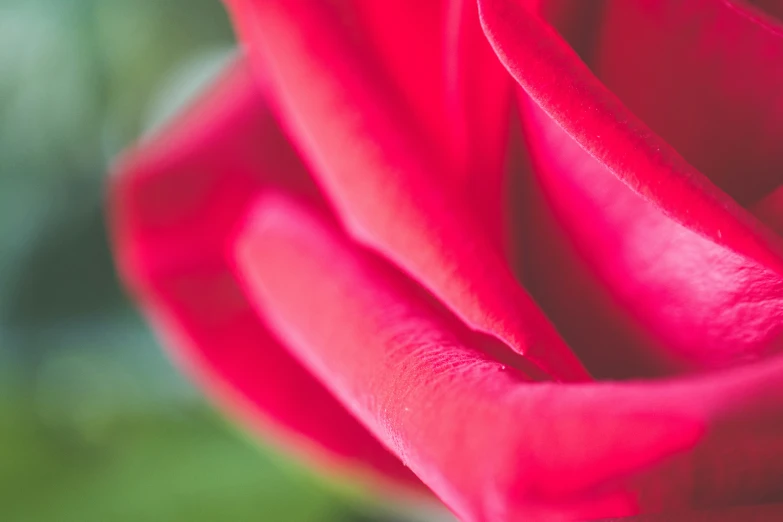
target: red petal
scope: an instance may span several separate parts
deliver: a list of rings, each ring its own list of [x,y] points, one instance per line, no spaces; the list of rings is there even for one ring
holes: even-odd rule
[[[406,103],[405,109],[421,130],[425,130],[433,151],[438,152],[445,183],[451,184],[462,193],[485,220],[487,229],[499,243],[504,226],[501,201],[511,93],[511,81],[486,40],[480,27],[475,0],[441,0],[422,2],[418,0],[400,0],[393,2],[372,2],[354,0],[336,2],[343,18],[356,17],[356,22],[343,30],[357,33],[354,45],[362,45],[372,49],[378,72],[391,85],[395,86]]]
[[[391,86],[386,82],[370,55],[353,45],[333,14],[316,0],[245,1],[233,1],[234,17],[240,20],[244,41],[258,53],[269,75],[271,88],[286,124],[350,232],[404,268],[475,329],[497,337],[557,379],[586,379],[586,372],[543,315],[513,277],[500,251],[487,236],[477,213],[455,187],[445,183],[441,168],[420,140],[416,122],[401,114]]]
[[[112,230],[118,262],[125,280],[172,349],[174,356],[215,400],[254,428],[277,431],[286,439],[295,439],[298,446],[312,447],[345,465],[368,464],[390,476],[410,482],[414,478],[276,341],[271,338],[236,283],[225,254],[225,245],[252,198],[262,192],[265,186],[284,186],[305,196],[314,191],[301,164],[264,107],[261,97],[244,61],[237,64],[176,123],[126,156],[111,189]]]
[[[439,160],[451,162],[450,151],[450,130],[447,123],[449,119],[444,95],[445,87],[445,76],[444,63],[445,50],[442,39],[442,26],[449,2],[442,0],[423,2],[415,0],[401,0],[393,2],[369,2],[361,0],[329,0],[319,3],[334,16],[335,21],[351,44],[367,58],[372,57],[375,74],[389,85],[388,94],[395,99],[396,108],[417,121],[422,140],[426,141],[437,154]]]
[[[444,120],[450,123],[451,140],[448,149],[449,154],[458,160],[456,169],[463,179],[462,184],[467,200],[485,217],[485,229],[494,235],[504,232],[505,184],[504,178],[512,81],[485,38],[479,22],[476,0],[451,0],[447,21],[445,53],[446,71],[446,97],[450,114],[463,116]],[[509,239],[497,236],[497,242]]]
[[[500,0],[485,5],[485,24],[526,92],[521,93],[527,138],[540,200],[533,203],[526,273],[532,292],[591,369],[599,375],[617,377],[725,366],[760,358],[779,351],[783,334],[783,280],[780,276],[777,253],[780,242],[734,203],[720,203],[720,193],[674,154],[667,145],[645,130],[595,79],[562,40],[531,14]],[[559,67],[564,79],[549,83]],[[525,24],[526,30],[512,31],[511,23]],[[547,51],[549,59],[538,58]]]
[[[546,24],[514,0],[479,0],[481,19],[486,34],[507,69],[532,99],[593,157],[626,184],[678,222],[715,242],[757,262],[779,274],[783,274],[783,244],[701,174],[686,162],[667,144],[653,133],[620,102],[589,70],[572,49]]]
[[[773,500],[783,491],[783,361],[718,377],[666,382],[575,384],[530,383],[521,372],[490,357],[475,346],[475,337],[448,312],[426,300],[420,289],[386,263],[360,249],[319,219],[284,198],[262,198],[238,243],[239,266],[244,269],[246,286],[278,335],[287,342],[306,365],[464,521],[516,520],[557,515],[569,520]]]
[[[416,128],[416,138],[441,167],[430,175],[443,175],[442,183],[453,187],[485,221],[493,240],[501,242],[504,225],[501,205],[496,204],[501,198],[512,82],[484,37],[479,22],[475,0],[400,0],[393,2],[370,2],[359,0],[325,0],[317,4],[332,24],[338,27],[345,44],[364,61],[371,75],[384,84],[387,101]],[[252,25],[252,17],[240,15],[234,17],[242,33],[251,33],[240,28]],[[235,10],[243,13],[248,7],[237,6]]]
[[[486,40],[480,27],[476,0],[457,0],[374,2],[354,0],[338,3],[347,18],[353,14],[357,19],[357,42],[364,43],[373,49],[379,72],[389,84],[397,87],[403,99],[407,101],[407,111],[420,128],[426,131],[433,150],[438,152],[445,184],[450,184],[463,195],[483,219],[487,230],[498,244],[504,239],[503,189],[512,81]]]
[[[533,206],[531,220],[533,227],[526,272],[531,289],[581,355],[588,366],[601,376],[624,376],[735,365],[779,352],[783,343],[783,279],[747,257],[743,257],[679,224],[617,179],[606,167],[591,157],[534,103],[528,101],[525,108],[527,137],[540,201]]]
[[[741,1],[709,0],[657,0],[632,2],[617,1],[607,3],[604,13],[599,47],[594,68],[598,76],[623,103],[697,168],[742,204],[749,204],[764,196],[783,181],[783,26],[746,8]]]

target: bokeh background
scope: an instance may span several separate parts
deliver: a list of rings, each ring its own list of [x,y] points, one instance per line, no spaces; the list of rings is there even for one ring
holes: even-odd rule
[[[415,516],[378,504],[356,487],[309,471],[306,467],[241,433],[220,417],[172,366],[117,284],[104,227],[103,192],[112,158],[131,141],[154,127],[189,100],[218,71],[235,50],[230,26],[219,0],[0,0],[0,518],[3,522],[288,521],[372,521],[413,520]]]

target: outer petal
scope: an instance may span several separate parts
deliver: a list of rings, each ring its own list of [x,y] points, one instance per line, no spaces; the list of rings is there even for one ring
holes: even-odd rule
[[[477,349],[477,337],[386,263],[359,248],[315,216],[282,198],[263,198],[238,243],[239,266],[244,269],[246,286],[278,335],[290,345],[301,360],[463,520],[585,519],[780,499],[783,484],[783,360],[721,376],[692,380],[611,384],[549,384],[528,382],[524,374]]]
[[[556,379],[585,379],[587,374],[531,299],[515,281],[499,249],[484,232],[481,219],[457,187],[443,183],[442,168],[419,139],[416,121],[401,113],[392,88],[379,71],[372,55],[353,45],[334,14],[315,0],[236,0],[231,3],[243,37],[269,75],[271,91],[279,105],[279,112],[350,232],[388,257],[428,288],[471,327],[497,337]]]
[[[531,201],[531,227],[526,274],[532,292],[591,369],[599,375],[614,377],[727,366],[767,356],[783,347],[783,280],[777,266],[780,241],[729,200],[648,131],[594,78],[576,56],[542,21],[515,4],[500,0],[485,2],[484,21],[492,39],[522,86],[521,98],[528,147],[534,170],[534,195]],[[567,80],[551,83],[556,68],[566,70]],[[541,60],[534,50],[550,53],[549,60]]]
[[[343,465],[368,465],[395,479],[416,480],[364,428],[271,337],[237,285],[224,250],[232,231],[244,214],[249,201],[270,186],[283,187],[314,203],[314,189],[297,157],[265,109],[259,91],[244,61],[238,63],[175,124],[129,153],[121,163],[111,189],[112,233],[121,274],[172,350],[174,356],[207,391],[212,398],[253,427],[268,432],[270,428],[298,446],[316,450],[314,457],[336,459]]]

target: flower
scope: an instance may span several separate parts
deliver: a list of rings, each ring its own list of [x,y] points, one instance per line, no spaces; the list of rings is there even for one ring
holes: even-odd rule
[[[783,232],[783,29],[779,3],[752,6],[738,0],[618,0],[598,3],[573,0],[479,0],[371,2],[355,0],[228,0],[244,54],[206,94],[162,133],[125,154],[112,187],[112,227],[117,260],[124,279],[176,358],[219,404],[258,430],[272,433],[325,462],[365,470],[414,488],[421,481],[464,521],[582,519],[659,513],[663,520],[771,520],[782,516],[783,436],[783,239],[774,231]]]

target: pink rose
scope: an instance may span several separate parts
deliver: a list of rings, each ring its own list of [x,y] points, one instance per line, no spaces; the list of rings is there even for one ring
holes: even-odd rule
[[[245,55],[170,127],[125,155],[111,191],[112,222],[117,261],[127,284],[180,363],[218,404],[247,424],[333,465],[418,489],[423,483],[464,521],[592,519],[658,513],[661,520],[783,520],[783,450],[783,239],[783,130],[783,24],[783,3],[716,0],[472,0],[228,0]]]

